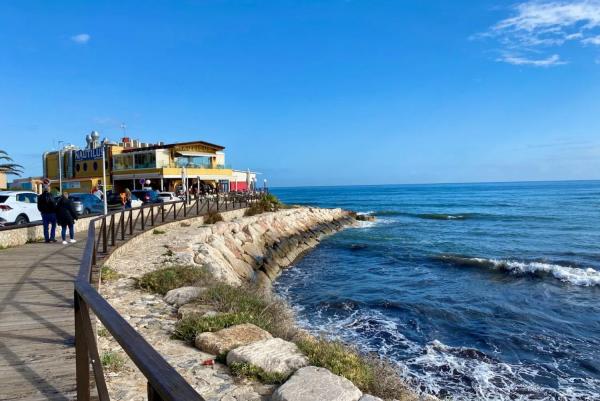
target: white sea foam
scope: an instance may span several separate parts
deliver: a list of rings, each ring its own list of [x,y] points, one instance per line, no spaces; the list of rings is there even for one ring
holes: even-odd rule
[[[505,269],[511,272],[519,274],[528,273],[547,273],[560,280],[569,283],[580,286],[596,286],[600,285],[600,271],[590,268],[580,268],[540,262],[523,262],[506,260],[492,259],[488,259],[495,267]]]
[[[580,286],[600,286],[600,271],[590,268],[581,268],[556,264],[540,262],[527,262],[511,260],[478,258],[473,258],[451,255],[441,255],[438,259],[459,265],[480,266],[506,271],[515,274],[546,274],[564,282]]]

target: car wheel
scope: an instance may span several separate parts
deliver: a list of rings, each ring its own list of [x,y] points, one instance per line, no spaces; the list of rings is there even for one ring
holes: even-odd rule
[[[17,225],[25,224],[29,223],[28,217],[24,215],[20,215],[16,218],[15,223]]]

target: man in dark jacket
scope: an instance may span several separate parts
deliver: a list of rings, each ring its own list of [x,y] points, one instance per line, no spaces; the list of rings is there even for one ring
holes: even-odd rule
[[[37,207],[40,212],[42,217],[44,237],[46,243],[52,242],[56,242],[55,236],[57,220],[56,217],[56,203],[53,197],[49,192],[49,188],[46,186],[44,186],[42,194],[38,198]]]
[[[62,243],[66,245],[68,243],[66,239],[66,231],[68,227],[70,239],[69,243],[75,243],[76,241],[74,238],[74,222],[78,218],[73,202],[69,198],[68,193],[64,192],[57,203],[56,210],[56,215],[58,223],[61,227],[61,231]]]

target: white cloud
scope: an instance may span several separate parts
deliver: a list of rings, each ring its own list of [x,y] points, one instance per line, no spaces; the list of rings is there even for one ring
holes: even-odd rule
[[[71,39],[72,41],[78,44],[84,44],[88,43],[91,38],[92,37],[88,34],[86,33],[83,33],[72,36]]]
[[[523,65],[539,67],[547,67],[567,64],[567,62],[561,60],[559,55],[555,54],[547,58],[541,59],[533,59],[525,57],[512,55],[505,55],[496,60],[498,61],[505,62],[510,64],[517,65]]]
[[[583,41],[582,39],[582,43],[586,44],[599,45],[600,45],[600,35],[592,37],[585,38]]]
[[[552,52],[547,57],[540,59],[525,57],[502,57],[498,60],[520,65],[545,66],[565,64],[557,53],[557,49],[568,43],[591,44],[600,45],[600,0],[570,0],[555,1],[541,0],[529,0],[512,7],[512,16],[502,20],[494,25],[482,36],[497,39],[506,54],[529,54],[538,55],[547,52]]]

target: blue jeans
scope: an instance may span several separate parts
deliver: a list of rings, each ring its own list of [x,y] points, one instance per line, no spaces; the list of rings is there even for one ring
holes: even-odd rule
[[[62,225],[61,228],[61,236],[63,241],[67,240],[66,239],[66,231],[68,226],[70,239],[74,239],[74,228],[73,224],[68,224],[70,225]]]
[[[42,213],[43,231],[45,241],[47,242],[55,239],[56,226],[57,222],[55,213]]]

